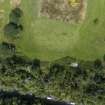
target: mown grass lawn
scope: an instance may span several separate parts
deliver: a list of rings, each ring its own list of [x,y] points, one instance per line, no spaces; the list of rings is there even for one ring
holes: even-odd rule
[[[16,45],[18,46],[18,50],[24,54],[32,58],[39,58],[43,60],[53,60],[62,57],[67,56],[71,56],[76,57],[80,59],[87,59],[92,60],[103,56],[103,54],[105,54],[105,9],[105,0],[87,0],[88,4],[86,16],[86,18],[84,22],[80,24],[72,24],[60,22],[61,21],[50,20],[46,18],[42,17],[38,17],[38,13],[39,5],[38,0],[22,0],[21,7],[23,9],[24,13],[23,21],[24,27],[24,32],[21,33],[21,38],[16,41]],[[3,21],[4,21],[2,26],[6,23],[8,18],[8,14],[10,11],[10,3],[9,3],[5,0],[4,1],[3,6],[0,6],[0,9],[2,9],[2,7],[5,11],[5,16]],[[95,19],[98,18],[98,20],[97,24],[94,24],[93,20]],[[2,35],[3,37],[2,30],[0,34],[0,39],[3,40]]]

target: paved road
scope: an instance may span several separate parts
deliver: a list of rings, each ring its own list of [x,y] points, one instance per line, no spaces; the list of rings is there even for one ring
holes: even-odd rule
[[[29,101],[30,103],[34,102],[33,103],[37,100],[38,100],[42,103],[44,103],[44,105],[71,105],[73,104],[69,104],[65,102],[56,101],[56,100],[44,98],[38,97],[34,95],[30,94],[26,94],[24,95],[20,93],[17,91],[11,91],[13,92],[5,91],[1,90],[0,93],[0,99],[10,99],[14,97],[15,97],[21,100]]]

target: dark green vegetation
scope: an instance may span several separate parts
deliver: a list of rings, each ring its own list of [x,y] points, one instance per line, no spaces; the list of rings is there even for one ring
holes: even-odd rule
[[[79,103],[83,103],[83,105],[104,105],[105,103],[105,69],[105,62],[104,60],[86,61],[77,60],[69,57],[67,57],[51,62],[43,62],[37,59],[31,60],[27,58],[24,56],[15,54],[13,56],[5,58],[6,59],[1,58],[0,61],[0,88],[6,90],[13,90],[15,89],[25,93],[30,92],[38,96],[45,97],[50,95],[56,97],[61,100],[71,101],[75,102],[79,105],[81,104]],[[73,66],[74,62],[75,64],[79,63],[78,64],[77,66]]]
[[[4,34],[8,36],[16,37],[16,35],[20,33],[23,29],[23,27],[21,23],[21,18],[23,14],[22,10],[19,8],[14,8],[11,12],[9,18],[9,23],[5,25],[4,30]]]

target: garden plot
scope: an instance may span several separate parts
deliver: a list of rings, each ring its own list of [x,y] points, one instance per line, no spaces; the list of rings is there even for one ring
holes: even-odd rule
[[[41,3],[40,16],[45,16],[51,19],[60,20],[66,22],[79,22],[83,20],[84,20],[86,8],[86,0],[41,0]]]

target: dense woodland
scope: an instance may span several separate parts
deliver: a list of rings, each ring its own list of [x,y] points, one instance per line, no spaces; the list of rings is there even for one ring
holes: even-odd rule
[[[53,62],[41,62],[40,60],[36,59],[32,60],[26,59],[26,57],[18,55],[13,55],[13,56],[5,58],[5,59],[0,58],[0,85],[2,89],[7,90],[16,90],[24,92],[29,92],[42,97],[53,96],[63,100],[69,101],[73,101],[77,103],[84,103],[83,105],[86,103],[90,105],[104,105],[105,89],[105,74],[104,59],[103,61],[99,60],[96,60],[92,62],[90,61],[81,61],[68,57],[63,58],[55,61]],[[73,65],[74,62],[78,62],[78,65]]]

